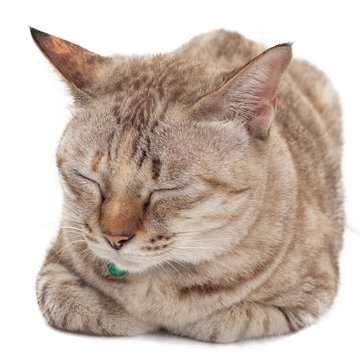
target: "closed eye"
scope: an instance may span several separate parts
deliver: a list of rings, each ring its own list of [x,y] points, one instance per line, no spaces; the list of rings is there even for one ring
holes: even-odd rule
[[[184,185],[182,186],[173,187],[165,188],[156,189],[152,192],[157,192],[172,191],[180,190],[184,189],[187,185]]]
[[[159,189],[154,189],[153,192],[158,192],[173,191],[177,191],[182,190],[186,188],[192,184],[194,180],[192,179],[187,181],[182,184],[175,185],[167,187],[157,188]]]
[[[191,184],[190,183],[190,182],[183,185],[175,186],[167,188],[163,188],[155,189],[149,194],[148,198],[143,207],[145,213],[146,210],[149,206],[152,198],[155,193],[160,193],[173,192],[177,191],[182,190]]]
[[[102,198],[102,202],[103,202],[105,198],[101,188],[101,186],[97,181],[86,176],[82,174],[78,171],[74,169],[73,171],[76,176],[84,180],[86,184],[87,183],[92,183],[92,184],[97,186],[100,192]]]
[[[89,178],[82,174],[78,171],[77,170],[73,170],[73,173],[77,176],[88,181],[90,181],[97,184],[98,183],[94,180]]]

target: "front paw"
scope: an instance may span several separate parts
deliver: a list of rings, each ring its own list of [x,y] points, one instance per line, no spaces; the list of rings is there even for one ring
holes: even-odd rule
[[[127,313],[122,306],[95,289],[85,284],[80,278],[69,272],[66,268],[59,264],[49,264],[46,269],[40,272],[37,283],[37,295],[38,303],[43,314],[48,323],[54,327],[64,330],[89,334],[113,336],[131,336],[156,330],[156,326],[144,323]]]

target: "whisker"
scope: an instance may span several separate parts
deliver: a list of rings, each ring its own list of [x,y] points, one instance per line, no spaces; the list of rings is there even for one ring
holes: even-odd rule
[[[78,239],[78,240],[73,241],[70,243],[66,244],[53,255],[52,255],[46,263],[47,264],[60,252],[62,251],[62,253],[65,249],[66,248],[74,244],[74,243],[85,242],[86,244],[86,241],[82,239]]]
[[[78,229],[62,228],[60,226],[59,230],[62,230],[67,233],[74,233],[81,234],[83,233],[82,229]]]
[[[74,229],[80,231],[82,231],[82,229],[80,228],[69,226],[61,226],[60,229]]]
[[[183,267],[190,272],[192,272],[192,270],[179,261],[172,259],[171,261],[175,262],[177,264]]]
[[[72,223],[76,224],[83,225],[83,222],[79,221],[77,221],[77,218],[71,218],[66,215],[65,217],[63,214],[63,220],[65,220],[67,224],[68,223]]]
[[[179,275],[182,275],[174,265],[172,265],[170,261],[166,260],[164,261],[171,266]]]
[[[67,215],[75,217],[75,216],[78,217],[80,216],[80,214],[76,212],[75,213],[72,209],[71,211],[70,208],[63,208],[62,211],[62,213]]]
[[[69,235],[65,237],[69,239],[69,240],[73,240],[75,237],[79,237],[81,239],[85,238],[84,237],[84,236],[83,232],[77,232],[74,230],[65,230],[64,235]]]
[[[68,209],[63,209],[62,211],[62,215],[65,216],[67,216],[75,219],[79,219],[79,218],[81,219],[82,217],[80,213],[76,213],[72,211],[71,211]]]
[[[208,230],[203,230],[193,231],[177,232],[173,233],[173,235],[184,234],[200,233],[201,232],[210,231],[214,229],[210,229]]]
[[[230,251],[230,249],[227,249],[215,247],[176,247],[178,246],[172,248],[177,249],[202,249],[215,250]]]
[[[79,256],[83,256],[82,257],[77,263],[76,266],[80,266],[91,251],[89,248],[87,248],[81,252]]]
[[[64,250],[65,250],[63,247],[63,251],[61,253],[56,263],[56,264],[59,263],[60,260],[63,255],[64,255],[65,251]],[[85,242],[86,244],[86,241],[82,240],[78,241],[80,240],[78,240],[71,243],[72,246],[75,242]]]
[[[160,266],[167,274],[168,276],[169,274],[165,267],[160,263],[158,263],[157,266]]]

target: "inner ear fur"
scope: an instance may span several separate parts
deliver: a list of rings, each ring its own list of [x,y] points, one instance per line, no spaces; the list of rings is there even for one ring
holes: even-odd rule
[[[249,62],[239,70],[232,70],[229,74],[225,83],[220,89],[202,99],[195,106],[195,116],[202,119],[207,119],[225,121],[240,121],[244,123],[252,137],[263,140],[267,138],[275,114],[276,106],[276,97],[282,79],[292,57],[291,44],[281,44],[267,50]]]

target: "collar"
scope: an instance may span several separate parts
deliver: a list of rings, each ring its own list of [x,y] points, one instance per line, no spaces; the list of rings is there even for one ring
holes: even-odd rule
[[[107,266],[109,273],[116,277],[120,277],[126,274],[126,271],[118,269],[115,265],[116,264],[110,263],[112,262],[107,262]]]

